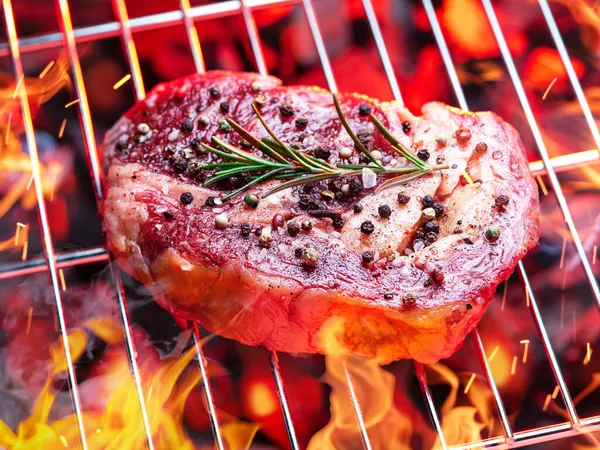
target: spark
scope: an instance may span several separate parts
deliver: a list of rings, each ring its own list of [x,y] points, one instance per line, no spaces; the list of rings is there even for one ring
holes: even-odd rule
[[[32,173],[29,179],[26,189],[28,191],[31,187],[34,177],[33,178],[33,173]]]
[[[492,352],[488,358],[488,363],[491,363],[497,354],[499,350],[499,345],[497,345]]]
[[[525,290],[526,298],[526,306],[529,307],[530,305],[530,296],[529,289],[527,289]]]
[[[59,269],[59,274],[62,291],[66,291],[66,283],[65,281],[63,269]]]
[[[33,307],[30,307],[28,312],[26,328],[26,335],[29,335],[30,333],[31,328],[32,320]]]
[[[467,394],[471,387],[476,377],[476,375],[477,374],[473,373],[470,378],[464,390],[464,393]]]
[[[523,363],[524,365],[527,361],[528,351],[530,341],[528,339],[526,340],[521,340],[520,343],[523,344],[524,344],[523,359]]]
[[[552,400],[552,397],[549,393],[546,397],[542,410],[542,411],[546,412],[547,409],[549,405],[551,400]]]
[[[546,186],[541,176],[539,174],[536,178],[545,197],[546,196],[548,195],[548,191]]]
[[[13,99],[16,99],[17,96],[22,83],[24,78],[24,75],[21,75],[19,78],[15,87],[15,89],[12,96]]]
[[[542,100],[545,100],[550,91],[556,82],[557,81],[557,77],[555,77],[551,82],[545,91],[542,97]]]
[[[54,59],[52,62],[51,60],[48,64],[42,71],[39,75],[39,79],[43,79],[54,65],[55,63]]]
[[[62,122],[58,133],[58,137],[59,139],[62,138],[64,133],[67,121],[67,118],[64,118]]]
[[[561,256],[559,268],[562,269],[564,266],[565,255],[566,247],[566,236],[563,237],[563,242],[562,247]]]
[[[511,367],[511,375],[514,375],[516,372],[516,367],[518,359],[518,357],[514,355]]]
[[[552,394],[552,399],[556,399],[558,395],[558,394],[560,391],[560,387],[557,385],[554,390]]]
[[[70,107],[71,106],[77,104],[79,101],[79,99],[76,99],[64,105],[65,109]]]
[[[595,266],[597,259],[597,245],[594,245],[593,249],[592,264],[594,264]]]
[[[61,442],[64,446],[66,448],[68,448],[68,443],[64,435],[60,435],[59,438]]]
[[[123,85],[131,78],[131,74],[127,74],[113,85],[113,89],[115,90],[119,88]]]
[[[16,246],[18,246],[21,229],[26,229],[27,225],[20,222],[17,222],[16,225],[15,237],[14,244]]]
[[[593,350],[592,350],[589,342],[587,342],[586,347],[587,348],[586,355],[584,359],[583,364],[586,365],[590,362],[592,353],[593,353]]]
[[[508,281],[507,279],[504,283],[503,295],[501,307],[501,311],[503,311],[504,310],[507,296],[507,285]]]
[[[26,260],[27,256],[28,248],[28,240],[26,239],[23,244],[23,246],[21,258],[23,261]]]
[[[468,173],[466,171],[462,174],[465,179],[470,185],[474,184],[472,179]]]

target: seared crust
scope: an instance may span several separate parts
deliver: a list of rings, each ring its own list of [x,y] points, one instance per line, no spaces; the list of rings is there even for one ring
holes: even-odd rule
[[[178,314],[199,322],[209,330],[244,343],[289,352],[325,352],[348,351],[377,357],[384,362],[409,357],[428,364],[452,354],[481,318],[498,284],[508,277],[527,250],[537,243],[539,232],[539,207],[537,194],[518,135],[514,129],[492,113],[468,113],[436,103],[425,105],[421,119],[392,103],[382,104],[368,99],[376,112],[386,116],[389,128],[397,132],[403,120],[411,120],[413,135],[400,137],[408,147],[420,141],[434,154],[450,158],[457,168],[424,177],[412,186],[378,193],[365,192],[360,199],[366,211],[356,216],[351,210],[351,202],[339,205],[347,224],[338,236],[327,219],[320,220],[313,231],[294,237],[274,231],[274,243],[269,249],[259,247],[256,236],[241,237],[239,222],[266,227],[276,212],[296,221],[308,217],[295,208],[290,190],[256,210],[247,210],[239,198],[216,209],[203,206],[207,196],[218,195],[187,174],[176,175],[170,167],[160,165],[164,145],[188,146],[190,141],[168,141],[171,128],[152,115],[142,116],[142,111],[156,108],[175,125],[181,123],[181,107],[165,108],[161,101],[186,102],[189,95],[202,97],[215,80],[238,87],[231,93],[241,104],[257,95],[247,88],[258,79],[263,86],[261,94],[275,97],[285,90],[276,79],[219,72],[175,81],[152,92],[146,102],[136,104],[107,135],[104,145],[108,172],[105,188],[104,227],[110,248],[126,271],[151,288],[160,304]],[[411,255],[402,254],[420,220],[417,193],[429,193],[445,203],[448,213],[440,221],[441,229],[438,241]],[[384,223],[366,215],[383,201],[393,199],[401,189],[414,189],[411,201],[395,223],[394,216]],[[134,144],[126,152],[115,151],[115,144],[122,134],[132,134],[142,119],[157,131],[150,141]],[[387,239],[400,251],[392,262],[364,267],[360,254],[366,249],[385,251],[381,246]],[[323,105],[326,92],[309,88],[289,88],[289,96],[297,104],[314,101]],[[320,260],[315,269],[305,269],[293,253],[296,247],[314,247]],[[349,138],[337,129],[329,136],[313,132],[333,150],[332,159]],[[371,218],[381,232],[362,238],[355,223]],[[459,127],[468,127],[474,137],[463,146],[451,138]],[[233,226],[223,230],[214,229],[214,216],[225,210]],[[493,243],[483,233],[491,223],[501,228],[501,237]],[[506,211],[494,207],[494,198],[502,193],[511,199]],[[359,96],[341,95],[342,102],[351,114]],[[241,111],[233,117],[252,130],[252,117]],[[185,206],[178,200],[182,192],[192,192],[195,202]],[[438,148],[433,142],[440,133],[448,138],[448,148]],[[459,182],[466,167],[476,183],[471,185]],[[207,142],[216,129],[191,133]],[[429,282],[434,269],[444,274],[442,283]],[[191,94],[181,86],[203,86],[204,93]],[[478,141],[488,144],[487,152],[480,154],[473,151]],[[385,155],[392,152],[385,142],[375,142]],[[268,115],[270,125],[284,127]],[[233,133],[224,138],[236,140]]]

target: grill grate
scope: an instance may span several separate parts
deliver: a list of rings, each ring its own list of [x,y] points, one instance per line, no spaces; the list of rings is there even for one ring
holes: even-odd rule
[[[266,75],[267,70],[253,13],[255,9],[302,3],[327,83],[332,92],[338,89],[311,0],[232,0],[191,8],[188,0],[180,0],[180,10],[132,19],[128,18],[124,0],[111,0],[118,21],[74,30],[71,22],[68,0],[55,0],[62,32],[18,40],[10,0],[2,0],[9,42],[0,45],[0,56],[11,55],[16,80],[23,75],[20,53],[65,46],[71,63],[85,145],[97,200],[102,199],[101,182],[102,177],[91,118],[76,44],[118,35],[122,39],[132,76],[137,100],[145,97],[144,85],[132,35],[133,31],[149,30],[184,23],[196,69],[205,72],[201,47],[195,28],[195,21],[241,14],[245,24],[258,71]],[[67,372],[73,406],[77,416],[82,448],[88,449],[83,427],[80,401],[73,363],[70,359],[69,345],[57,273],[58,269],[108,260],[116,290],[131,370],[136,385],[148,448],[154,449],[137,366],[128,313],[120,275],[105,248],[100,247],[55,254],[43,197],[33,125],[28,105],[25,85],[20,85],[19,96],[31,161],[45,256],[0,266],[0,280],[38,272],[47,271],[51,281],[60,332],[68,364]],[[569,422],[520,432],[512,432],[503,402],[493,378],[482,340],[476,329],[472,335],[505,435],[451,448],[466,449],[484,446],[497,449],[514,448],[600,430],[600,416],[580,419],[553,350],[524,266],[520,261],[518,270],[532,316],[569,415]],[[600,308],[600,291],[570,212],[556,173],[571,166],[600,159],[598,149],[552,159],[549,156],[490,0],[482,0],[483,6],[542,159],[530,165],[535,174],[548,175],[596,302]],[[537,0],[540,7],[597,147],[600,149],[600,134],[547,1]],[[430,0],[422,0],[459,106],[463,109],[469,108],[441,28]],[[403,104],[402,95],[371,1],[361,0],[394,98]],[[202,378],[202,384],[217,449],[225,449],[210,385],[206,370],[207,362],[199,343],[199,329],[190,323]],[[278,391],[279,398],[292,449],[299,449],[286,397],[277,354],[273,351],[268,358]],[[447,448],[423,366],[415,363],[415,369],[440,446]],[[345,373],[365,448],[371,450],[371,445],[348,369]]]

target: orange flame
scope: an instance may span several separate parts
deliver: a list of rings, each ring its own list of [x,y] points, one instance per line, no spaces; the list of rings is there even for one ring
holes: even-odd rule
[[[332,387],[331,402],[331,420],[323,429],[314,435],[309,444],[308,450],[318,450],[356,447],[361,440],[353,405],[349,397],[346,373],[346,368],[351,376],[356,395],[362,411],[365,426],[373,449],[392,449],[396,450],[409,449],[413,426],[410,418],[399,411],[393,403],[395,380],[394,375],[382,369],[376,360],[349,356],[326,356],[327,371],[326,380]]]
[[[34,114],[40,105],[48,100],[65,87],[70,88],[71,84],[68,72],[68,64],[65,57],[61,57],[55,62],[44,69],[39,77],[33,77],[21,78],[15,82],[8,74],[0,73],[0,190],[2,194],[0,200],[0,217],[4,216],[19,200],[25,209],[32,209],[36,203],[36,198],[34,190],[30,189],[32,179],[30,158],[22,149],[17,136],[23,132],[24,128],[20,115],[20,104],[17,94],[22,84],[27,86],[28,98]],[[57,161],[41,162],[42,183],[44,196],[52,201],[56,187],[66,176],[66,169]],[[27,238],[20,243],[23,255],[26,255]],[[0,251],[8,249],[4,244],[8,241],[2,241],[0,245]]]
[[[185,370],[196,354],[193,347],[179,356],[162,361],[158,364],[143,364],[140,368],[140,375],[143,382],[142,388],[149,419],[150,432],[155,448],[193,450],[195,446],[186,435],[183,425],[184,405],[191,391],[201,379],[199,370]],[[94,450],[121,448],[130,450],[145,449],[146,432],[140,420],[139,401],[134,380],[130,373],[128,361],[123,354],[109,363],[109,372],[104,382],[116,387],[109,396],[104,411],[84,411],[82,419],[89,449]],[[49,352],[53,363],[52,372],[37,399],[29,417],[20,424],[16,433],[0,420],[0,445],[10,450],[34,450],[77,447],[79,442],[77,419],[74,414],[61,419],[47,422],[56,396],[52,389],[53,376],[66,371],[67,365],[61,341],[51,344]],[[258,428],[256,425],[231,419],[223,428],[223,435],[230,449],[241,450],[248,449]],[[108,318],[95,318],[85,322],[84,327],[100,337],[110,345],[122,343],[123,334],[119,324]],[[82,329],[73,329],[68,336],[72,360],[76,361],[85,351],[87,340],[86,332]]]

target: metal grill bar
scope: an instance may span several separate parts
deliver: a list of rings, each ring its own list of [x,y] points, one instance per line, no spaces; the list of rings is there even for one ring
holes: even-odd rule
[[[129,21],[130,28],[132,32],[160,29],[179,24],[184,18],[184,13],[181,9],[167,12],[134,18]],[[189,15],[193,20],[198,19],[204,20],[237,15],[240,11],[241,5],[240,0],[228,0],[219,3],[197,6],[189,9]],[[73,34],[76,43],[94,41],[98,39],[119,36],[121,26],[120,22],[111,22],[102,24],[79,28],[74,30]],[[52,48],[60,47],[62,40],[62,33],[50,33],[45,35],[29,37],[19,40],[20,51],[24,53]],[[275,6],[290,5],[297,3],[301,0],[246,0],[247,7],[257,10]],[[1,44],[0,49],[0,56],[6,56],[10,54],[9,44]]]
[[[278,356],[276,352],[272,351],[269,354],[269,361],[272,373],[276,384],[278,397],[284,420],[290,444],[292,450],[298,450],[300,449],[294,427],[285,392],[284,382],[280,370]]]
[[[270,6],[294,4],[299,0],[233,0],[190,8],[189,0],[180,0],[180,10],[132,19],[127,18],[123,0],[113,0],[113,4],[122,4],[124,15],[115,8],[119,21],[73,30],[69,22],[67,29],[61,24],[70,59],[76,58],[79,75],[75,80],[86,147],[97,196],[101,197],[100,182],[101,178],[91,120],[75,43],[121,35],[125,44],[137,97],[144,98],[143,84],[131,31],[141,31],[167,27],[184,21],[194,61],[199,72],[204,72],[204,64],[194,24],[195,20],[230,16],[242,13],[260,73],[267,73],[252,10]],[[482,444],[496,448],[512,448],[600,430],[600,416],[579,420],[551,345],[523,265],[519,262],[518,269],[530,302],[531,311],[572,422],[513,434],[514,445],[511,441],[512,431],[505,426],[506,438],[495,438],[476,443],[452,447],[458,449],[471,449]],[[568,208],[555,173],[598,160],[600,155],[597,149],[549,159],[509,51],[489,0],[482,0],[511,76],[542,156],[542,160],[529,164],[535,175],[548,173],[556,193],[562,197],[567,213]],[[0,279],[49,270],[56,301],[60,303],[56,273],[58,268],[109,260],[105,248],[94,248],[55,254],[44,209],[39,208],[45,256],[22,262],[0,266]],[[600,136],[581,86],[575,75],[569,58],[546,0],[538,0],[598,148]],[[63,37],[60,32],[18,40],[14,30],[14,35],[9,34],[9,44],[0,45],[0,55],[12,55],[16,66],[15,53],[32,51],[60,46]],[[423,1],[460,107],[467,110],[467,103],[447,46],[430,0]],[[394,98],[402,103],[401,94],[377,20],[370,0],[362,0]],[[336,92],[337,87],[311,0],[301,0],[304,8],[330,91]],[[199,362],[207,405],[218,449],[224,448],[218,427],[214,402],[206,372],[206,360],[201,353],[198,330],[195,325],[194,342],[199,353]],[[298,448],[276,355],[272,352],[269,356],[292,448]],[[442,448],[447,448],[422,365],[416,364],[416,372]],[[139,380],[122,288],[118,274],[114,274],[116,284],[132,369],[137,384]],[[480,336],[474,332],[474,338],[493,392],[503,425],[508,424],[500,397],[493,381]],[[586,273],[597,301],[600,305],[597,283],[589,269]],[[64,22],[63,4],[68,14],[68,0],[56,0],[60,6]],[[38,192],[38,185],[34,169],[34,180],[39,203],[43,207],[45,202]],[[79,394],[73,371],[71,394]],[[3,0],[8,25],[9,14],[10,0]],[[358,401],[354,398],[354,403],[360,422],[362,418]],[[33,127],[28,131],[26,122],[27,141],[32,141]],[[143,415],[145,408],[140,385],[139,395]],[[589,260],[583,251],[582,265],[589,265]],[[61,322],[61,334],[65,343],[66,329]],[[577,253],[582,256],[580,239]],[[57,306],[60,321],[63,310]],[[86,107],[81,106],[82,93]],[[23,86],[19,94],[26,96]],[[367,434],[365,446],[370,447]],[[85,435],[81,436],[85,448]],[[69,371],[74,369],[69,361]],[[561,209],[565,210],[559,198]]]
[[[513,433],[508,420],[503,402],[500,396],[487,359],[481,338],[478,331],[474,330],[472,334],[487,381],[493,394],[496,406],[506,437],[506,442],[514,442]],[[390,60],[386,47],[383,41],[377,42],[377,36],[381,37],[379,26],[370,0],[363,0],[363,4],[366,12],[368,21],[373,32],[382,63],[385,67]],[[386,74],[391,88],[397,102],[404,105],[401,95],[399,85],[393,71],[389,72],[386,69]]]
[[[566,407],[573,427],[578,427],[579,420],[569,391],[556,358],[538,308],[536,299],[531,288],[523,263],[519,261],[517,268],[524,286],[525,294],[530,300],[530,308],[547,356],[557,382],[561,389],[561,394]],[[433,7],[431,0],[422,0],[430,23],[434,31],[434,35],[440,49],[446,69],[449,74],[453,88],[458,99],[461,108],[467,110],[469,109],[451,57]]]
[[[75,413],[80,443],[83,450],[88,449],[83,420],[80,396],[75,372],[73,366],[63,305],[59,286],[53,240],[51,235],[44,197],[34,128],[27,95],[27,82],[17,83],[17,88],[29,153],[33,180],[36,196],[38,211],[38,218],[42,234],[42,241],[57,314],[60,336],[67,366],[67,376],[73,408]],[[24,76],[14,17],[10,0],[3,0],[4,13],[14,71],[15,80],[22,80]]]
[[[343,363],[343,367],[348,387],[349,394],[351,402],[354,406],[356,418],[359,425],[361,436],[365,450],[372,450],[371,446],[370,441],[363,417],[362,410],[355,391],[354,387],[354,383],[351,375],[347,367],[347,363],[344,359]]]
[[[532,133],[541,157],[548,171],[547,175],[556,197],[578,253],[587,278],[598,306],[600,309],[600,288],[594,274],[581,240],[559,181],[557,176],[550,163],[550,157],[527,97],[510,51],[490,0],[482,0],[482,2],[506,66]]]
[[[188,321],[188,326],[192,325],[194,346],[198,360],[198,364],[201,375],[202,386],[207,408],[207,412],[215,440],[215,444],[219,450],[224,450],[225,448],[219,424],[218,417],[210,383],[206,368],[208,364],[200,344],[201,340],[199,330],[195,323],[191,324]],[[123,33],[122,37],[124,46],[128,56],[130,68],[134,82],[137,100],[139,101],[145,98],[144,84],[134,42],[131,33]],[[120,10],[119,19],[121,21],[123,30],[128,29],[128,25],[122,22],[127,18],[126,8],[123,0],[113,0],[113,4],[115,8]],[[201,54],[199,43],[196,52],[192,52],[193,56],[200,58],[194,61],[198,63],[197,70],[203,70],[204,64],[201,58]],[[192,28],[185,27],[191,46],[195,43],[193,34],[189,34]],[[184,26],[186,21],[184,13]],[[182,3],[182,7],[187,6]],[[136,88],[140,85],[141,89]]]
[[[121,26],[121,30],[122,38],[128,60],[128,64],[131,71],[136,95],[137,99],[142,99],[146,97],[145,89],[141,75],[141,71],[135,45],[133,39],[127,11],[124,0],[112,0],[113,8]]]
[[[102,200],[101,172],[91,116],[81,67],[74,37],[69,7],[68,0],[56,0],[59,14],[59,21],[72,70],[75,88],[79,99],[78,108],[88,160],[96,194],[97,201]],[[116,290],[121,322],[124,331],[125,345],[127,354],[139,404],[141,417],[144,427],[146,442],[150,450],[154,449],[151,432],[151,428],[145,403],[131,330],[129,316],[126,304],[124,291],[120,274],[113,261],[109,257],[109,266]]]
[[[416,362],[414,363],[416,376],[425,400],[430,417],[432,421],[432,425],[440,443],[442,449],[445,450],[448,448],[444,437],[438,416],[430,389],[427,383],[426,373],[422,364]]]
[[[62,269],[75,266],[99,262],[108,260],[108,253],[104,247],[93,247],[88,249],[59,253],[55,253],[56,269]],[[0,280],[13,278],[46,271],[48,268],[44,257],[36,257],[25,260],[0,266]]]

